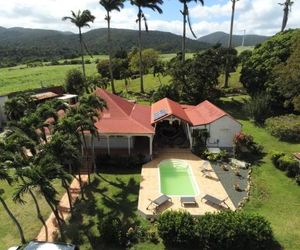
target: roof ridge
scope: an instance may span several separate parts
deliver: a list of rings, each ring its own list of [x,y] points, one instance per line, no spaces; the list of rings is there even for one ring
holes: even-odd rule
[[[102,89],[104,93],[105,93],[108,98],[113,101],[119,110],[121,110],[121,112],[127,116],[131,117],[130,116],[130,115],[127,114],[124,109],[119,106],[114,100],[111,95],[112,95],[114,94],[112,94],[107,91],[103,89]],[[101,92],[101,88],[99,88],[100,90]],[[115,96],[120,97],[116,95],[115,95]],[[124,99],[126,102],[127,100]],[[132,110],[130,113],[131,115]],[[124,98],[120,98],[122,99]]]
[[[133,104],[133,108],[131,110],[130,114],[127,114],[113,99],[111,95],[114,95],[110,93],[103,89],[102,89],[104,93],[108,96],[109,99],[113,101],[119,110],[121,110],[121,112],[127,116],[130,120],[144,128],[148,130],[149,131],[151,130],[138,121],[132,118],[132,113],[135,108],[137,104]],[[121,97],[120,98],[129,103],[128,100],[125,99]],[[117,97],[119,97],[118,95]]]

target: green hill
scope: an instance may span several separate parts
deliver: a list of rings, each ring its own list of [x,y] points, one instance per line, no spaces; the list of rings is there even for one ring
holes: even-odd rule
[[[224,46],[228,46],[229,34],[228,34],[224,32],[215,32],[210,34],[209,34],[198,39],[198,41],[211,44],[213,45],[219,43],[220,43]],[[250,35],[245,35],[244,46],[254,46],[268,39],[270,37],[265,36],[257,35],[248,34]],[[234,47],[237,47],[242,45],[243,39],[243,35],[233,35],[233,38],[232,43]]]
[[[7,28],[0,27],[0,54],[2,66],[12,66],[16,64],[23,63],[31,61],[40,60],[50,61],[55,59],[70,58],[78,56],[79,52],[78,35],[70,32],[63,32],[51,30],[16,28]],[[153,48],[165,53],[175,53],[181,50],[181,37],[177,35],[168,32],[152,31],[147,32],[143,31],[143,44],[144,48]],[[84,40],[92,54],[107,54],[107,30],[104,28],[89,31],[84,34]],[[132,47],[137,46],[138,33],[136,30],[112,29],[112,34],[113,46],[116,50],[121,48],[129,51]],[[208,48],[210,45],[195,40],[187,39],[187,52],[194,52],[203,49]]]

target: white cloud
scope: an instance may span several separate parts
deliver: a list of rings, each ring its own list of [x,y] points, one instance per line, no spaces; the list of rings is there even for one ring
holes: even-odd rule
[[[70,15],[70,9],[75,11],[79,9],[90,9],[96,17],[95,23],[90,26],[93,28],[106,27],[106,21],[104,20],[105,12],[99,4],[97,0],[54,0],[10,0],[1,2],[0,15],[0,26],[11,27],[43,28],[77,32],[76,28],[70,23],[61,21],[62,16]],[[248,34],[252,33],[266,35],[271,35],[280,30],[283,11],[281,6],[276,3],[281,0],[239,0],[236,5],[236,13],[234,29],[234,33],[242,34],[242,30],[246,29]],[[193,29],[198,37],[216,31],[229,31],[231,11],[231,0],[223,1],[217,0],[212,6],[202,6],[199,4],[194,7],[190,8],[191,19],[193,24]],[[112,27],[117,28],[137,29],[137,25],[135,21],[137,12],[136,8],[130,6],[119,12],[112,12]],[[158,15],[149,15],[148,20],[149,26],[151,30],[159,30],[166,31],[178,34],[182,33],[182,19],[175,19],[167,21]],[[300,15],[298,15],[300,8],[300,1],[294,1],[293,9],[289,17],[288,28],[294,28],[299,27],[300,21]],[[189,31],[188,36],[193,37]]]

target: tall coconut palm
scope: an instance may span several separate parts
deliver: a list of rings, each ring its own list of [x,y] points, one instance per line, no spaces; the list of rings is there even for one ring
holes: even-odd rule
[[[0,188],[0,202],[2,205],[4,209],[17,227],[18,230],[20,235],[21,243],[24,244],[26,242],[23,230],[20,224],[16,218],[10,210],[2,196],[4,194],[4,190]],[[13,179],[12,178],[8,173],[8,171],[1,166],[0,167],[0,180],[4,180],[5,181],[9,184],[11,184]]]
[[[80,99],[80,107],[82,111],[82,114],[85,114],[87,118],[91,120],[91,122],[95,123],[101,116],[101,111],[102,113],[104,109],[107,109],[107,106],[104,100],[98,96],[94,94],[90,94],[85,96]],[[92,155],[94,171],[96,168],[94,150],[94,136],[98,136],[98,132],[96,128],[91,130],[90,131],[91,137]]]
[[[56,126],[55,131],[67,134],[75,135],[76,137],[76,145],[79,151],[83,148],[82,143],[81,136],[79,132],[77,119],[75,118],[74,111],[73,112],[71,108],[70,110],[68,110],[65,116],[60,120]],[[81,194],[81,199],[85,199],[84,194],[84,190],[82,182],[80,167],[80,163],[75,164],[71,167],[77,167],[78,171],[78,176]],[[74,162],[70,163],[73,164]]]
[[[140,93],[144,93],[143,71],[142,60],[142,31],[141,33],[142,19],[144,22],[146,31],[148,31],[148,28],[147,21],[142,9],[144,8],[148,8],[158,12],[160,14],[164,13],[163,12],[160,6],[158,6],[163,4],[163,0],[130,0],[131,4],[137,7],[138,9],[137,19],[139,30],[139,37],[138,41],[139,45],[139,61],[140,81]]]
[[[41,159],[37,158],[30,168],[26,168],[22,174],[27,178],[27,182],[23,184],[19,185],[18,189],[16,190],[15,195],[16,199],[20,199],[28,190],[36,190],[41,193],[44,197],[47,203],[51,209],[56,219],[61,238],[64,242],[65,237],[62,228],[63,219],[60,217],[58,207],[59,202],[57,199],[57,195],[58,193],[51,182],[55,179],[59,179],[59,175],[57,169],[60,169],[62,167],[46,159]]]
[[[34,148],[34,142],[19,130],[15,130],[5,137],[5,139],[0,144],[0,159],[1,165],[5,166],[8,168],[15,169],[15,179],[20,180],[24,184],[26,184],[26,181],[23,175],[23,171],[24,167],[29,166],[28,155],[26,150],[28,149],[33,152],[30,148]],[[37,217],[41,222],[44,227],[45,231],[46,241],[48,240],[48,228],[45,221],[44,217],[42,216],[40,207],[37,199],[34,193],[29,189],[28,192],[32,199],[34,203],[37,215]],[[25,202],[21,199],[18,199],[18,197],[14,197],[14,201],[22,204]]]
[[[284,12],[282,23],[281,31],[282,33],[285,29],[288,21],[289,12],[291,11],[291,8],[294,2],[290,0],[286,0],[284,3],[280,3],[278,4],[284,6],[283,12]]]
[[[183,63],[185,61],[186,45],[186,24],[188,21],[189,28],[193,36],[196,38],[196,36],[193,30],[192,31],[192,27],[189,14],[188,3],[189,3],[193,1],[197,3],[198,2],[200,2],[203,6],[204,4],[204,0],[179,0],[183,5],[183,9],[181,12],[183,16],[183,28],[182,45],[182,52],[181,50],[182,55],[182,59]]]
[[[72,16],[66,16],[61,19],[64,21],[68,20],[72,23],[75,24],[79,31],[79,38],[81,53],[82,65],[83,75],[86,80],[85,64],[84,59],[84,47],[87,49],[85,44],[83,40],[82,33],[82,28],[86,27],[90,27],[89,23],[92,22],[94,22],[95,18],[95,16],[93,16],[89,10],[85,10],[81,12],[80,10],[76,13],[73,11],[71,11]]]
[[[234,20],[235,10],[235,6],[237,1],[240,1],[238,0],[231,0],[232,2],[232,12],[231,17],[230,32],[228,44],[228,51],[226,57],[225,74],[225,79],[224,88],[228,88],[229,73],[229,58],[228,60],[229,55],[229,51],[232,47],[232,43],[233,29]]]
[[[105,19],[107,22],[107,37],[109,52],[109,64],[110,78],[111,82],[112,92],[115,93],[114,79],[112,65],[112,49],[111,32],[110,28],[111,20],[110,12],[114,10],[119,11],[124,7],[124,4],[125,0],[100,0],[99,4],[103,6],[107,13]]]
[[[79,162],[79,152],[76,146],[76,138],[71,134],[67,134],[56,132],[51,136],[49,143],[45,144],[42,152],[47,155],[51,155],[53,158],[52,162],[57,162],[63,166],[69,166],[69,168],[75,164]],[[62,168],[58,169],[62,183],[62,185],[66,190],[69,202],[70,210],[71,214],[73,214],[73,210],[72,199],[70,191],[69,186],[72,180],[71,176]]]

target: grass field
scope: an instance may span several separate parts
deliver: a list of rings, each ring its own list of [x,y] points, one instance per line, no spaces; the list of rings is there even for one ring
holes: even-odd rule
[[[66,73],[71,69],[77,69],[81,70],[81,65],[68,65],[46,66],[41,66],[37,67],[29,68],[25,65],[21,65],[14,67],[8,68],[4,68],[0,69],[0,95],[4,95],[12,92],[21,91],[39,88],[44,87],[64,85],[65,81]],[[97,59],[107,59],[107,55],[97,55],[93,57],[95,58],[85,57],[85,59],[89,59],[93,62],[90,64],[86,64],[86,69],[87,75],[92,75],[97,73],[95,61]],[[156,85],[156,80],[150,76],[146,76],[145,85],[150,85],[148,86]],[[161,60],[168,61],[177,54],[161,54]],[[186,58],[192,57],[193,53],[188,53]],[[137,83],[138,79],[131,81]]]
[[[246,212],[259,214],[265,216],[271,223],[276,238],[285,249],[294,250],[300,249],[300,188],[293,179],[288,178],[283,172],[275,168],[271,161],[271,151],[282,151],[288,154],[300,151],[300,144],[294,144],[280,141],[276,138],[272,136],[262,127],[257,127],[250,121],[241,108],[243,104],[241,100],[247,96],[235,98],[223,98],[220,104],[224,109],[235,117],[239,119],[243,126],[243,131],[253,136],[256,141],[264,147],[266,154],[259,165],[253,167],[252,178],[253,184],[250,199],[243,210]]]
[[[19,221],[23,229],[27,241],[35,238],[38,234],[42,226],[41,222],[36,218],[35,208],[30,196],[25,194],[24,198],[26,202],[24,205],[19,204],[15,204],[12,199],[12,196],[18,184],[16,182],[13,186],[9,186],[6,182],[0,181],[1,189],[5,189],[4,198],[8,206],[13,213]],[[0,216],[1,220],[0,225],[0,249],[3,250],[10,248],[8,247],[19,245],[20,241],[19,234],[15,225],[5,211],[1,205],[0,207]],[[51,210],[44,199],[40,194],[37,194],[37,198],[43,215],[46,220],[50,214]],[[60,186],[60,182],[58,180],[55,184],[56,188],[60,194],[60,197],[64,193],[64,189]]]

